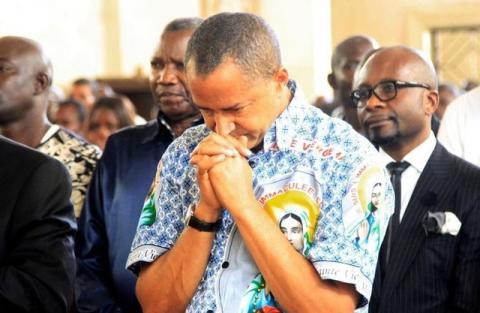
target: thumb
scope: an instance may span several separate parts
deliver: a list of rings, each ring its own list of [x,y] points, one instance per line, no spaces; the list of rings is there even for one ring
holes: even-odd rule
[[[248,139],[247,136],[243,136],[245,135],[241,136],[240,135],[239,140],[242,145],[242,146],[246,148],[248,143]]]

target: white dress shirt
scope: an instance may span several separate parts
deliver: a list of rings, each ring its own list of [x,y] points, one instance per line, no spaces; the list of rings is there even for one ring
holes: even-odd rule
[[[401,174],[401,209],[399,219],[401,222],[417,182],[429,159],[436,145],[436,139],[432,131],[429,136],[423,143],[422,143],[407,154],[401,161],[406,161],[411,165]],[[380,156],[383,167],[384,166],[391,162],[396,162],[392,157],[387,154],[384,150],[380,148]]]
[[[438,137],[439,142],[443,144],[450,152],[480,167],[480,146],[478,136],[480,129],[480,87],[478,87],[457,98],[448,106],[441,122]]]

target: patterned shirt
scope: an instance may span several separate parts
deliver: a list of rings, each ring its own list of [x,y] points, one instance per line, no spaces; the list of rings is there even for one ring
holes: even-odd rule
[[[83,139],[75,135],[56,125],[52,125],[42,139],[40,145],[36,148],[40,151],[60,161],[66,166],[72,181],[72,190],[71,201],[74,207],[75,215],[78,219],[84,203],[85,195],[97,162],[101,155],[99,148],[94,145],[88,143]]]
[[[253,171],[253,187],[257,199],[295,248],[313,264],[322,279],[330,279],[353,284],[361,297],[360,306],[365,306],[370,296],[378,254],[378,247],[385,233],[388,220],[393,210],[393,194],[388,175],[378,162],[378,153],[370,143],[344,122],[327,116],[320,110],[308,104],[298,87],[289,105],[275,121],[264,137],[263,148],[248,159]],[[170,146],[160,162],[154,186],[146,201],[126,266],[136,272],[141,262],[151,262],[173,247],[185,227],[184,219],[190,205],[199,200],[199,190],[196,180],[196,169],[189,165],[190,153],[210,131],[204,126],[198,126],[187,131]],[[227,210],[223,210],[221,227],[216,234],[206,270],[188,307],[186,312],[254,312],[261,308],[283,311],[272,294],[264,292],[265,282],[247,250],[231,216]],[[369,214],[373,186],[382,187],[375,214]],[[369,234],[369,216],[375,218],[377,235]]]

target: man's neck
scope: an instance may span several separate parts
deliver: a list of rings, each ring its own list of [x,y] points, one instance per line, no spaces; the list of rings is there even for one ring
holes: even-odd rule
[[[382,146],[382,149],[396,161],[400,161],[410,152],[427,140],[430,134],[430,130],[422,132],[422,135],[414,137],[410,140],[401,142],[399,141],[394,144]]]
[[[7,125],[9,126],[0,127],[0,134],[10,139],[28,146],[34,148],[35,148],[40,144],[41,140],[51,125],[51,123],[46,120],[34,121],[28,121],[24,120]]]
[[[186,129],[192,126],[194,122],[201,118],[201,116],[199,112],[198,114],[190,116],[184,119],[176,121],[171,120],[167,118],[166,119],[167,122],[172,129],[176,137],[180,136]]]

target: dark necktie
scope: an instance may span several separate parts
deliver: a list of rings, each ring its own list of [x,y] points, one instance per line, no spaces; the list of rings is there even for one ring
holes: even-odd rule
[[[393,235],[400,222],[401,200],[401,176],[404,171],[408,168],[410,164],[405,161],[402,162],[391,162],[387,164],[387,168],[390,174],[391,181],[394,189],[395,199],[394,213],[392,217]]]
[[[400,221],[401,201],[401,176],[404,171],[408,168],[410,164],[404,161],[402,162],[393,162],[389,163],[386,167],[390,174],[391,181],[394,189],[395,198],[395,202],[394,213],[390,221],[385,240],[386,242],[386,249],[385,254],[381,262],[382,268],[382,276],[383,278],[383,273],[389,261],[390,254],[392,241]]]

